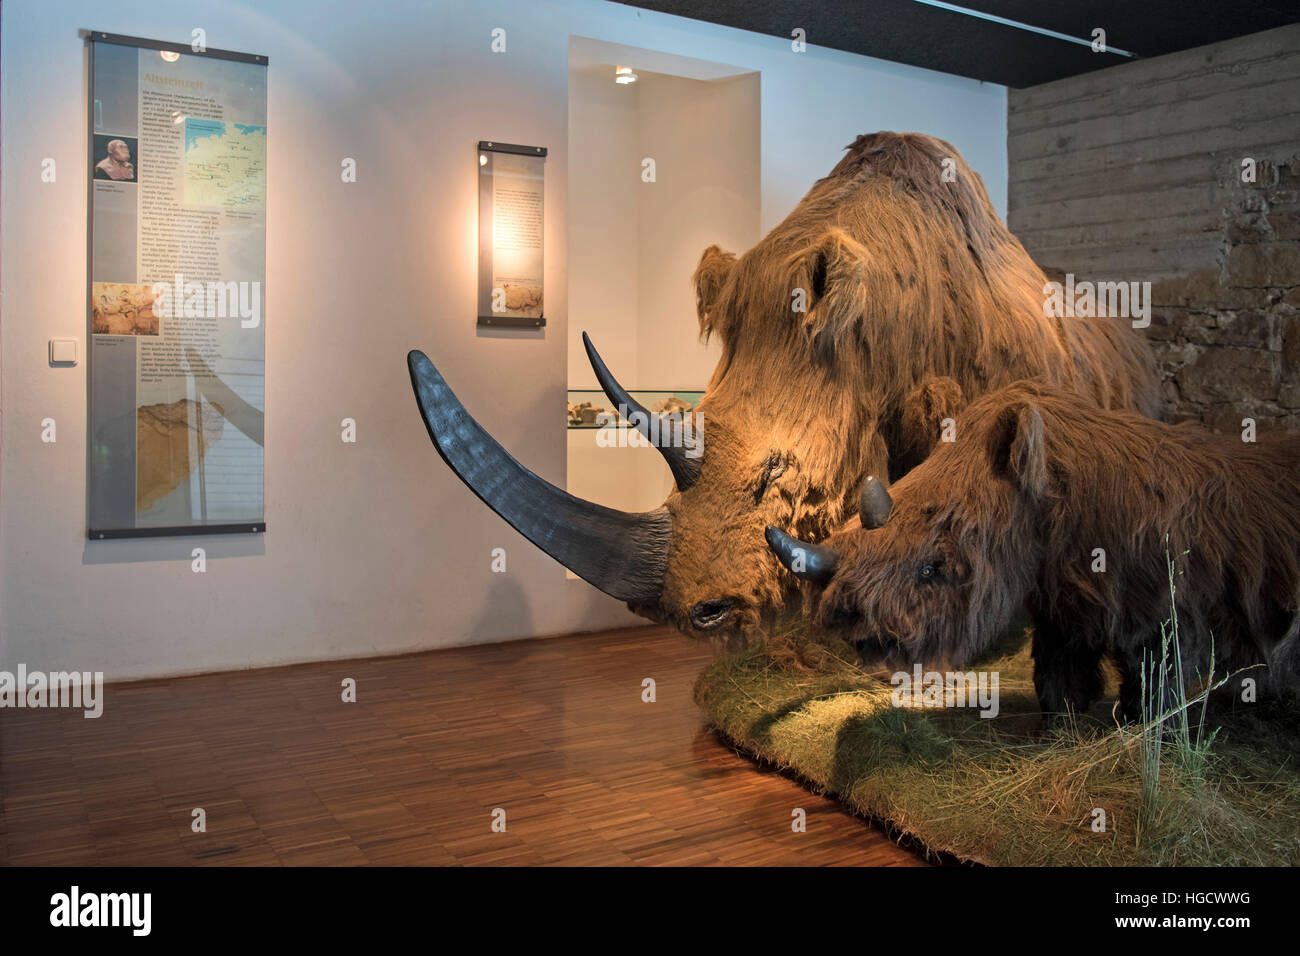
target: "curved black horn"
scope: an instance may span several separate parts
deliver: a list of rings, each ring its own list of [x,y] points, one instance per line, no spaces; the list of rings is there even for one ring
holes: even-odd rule
[[[695,482],[699,470],[699,457],[687,458],[684,437],[679,432],[679,424],[666,416],[657,416],[632,398],[611,374],[585,331],[583,337],[584,346],[600,386],[611,402],[626,409],[628,422],[656,446],[667,462],[679,490],[684,490]],[[658,421],[652,430],[652,420],[657,417]]]
[[[665,507],[646,513],[625,513],[583,501],[539,478],[509,455],[467,412],[430,360],[420,351],[410,351],[408,361],[412,385],[429,434],[442,459],[479,498],[539,548],[596,587],[618,599],[638,603],[655,603],[661,592],[671,534],[671,522]]]
[[[836,570],[838,555],[830,548],[805,542],[789,535],[773,525],[768,525],[765,534],[768,545],[785,567],[801,579],[821,585],[828,583]]]
[[[869,529],[878,529],[884,525],[892,509],[892,499],[884,485],[874,476],[869,476],[860,490],[859,511],[862,527]]]

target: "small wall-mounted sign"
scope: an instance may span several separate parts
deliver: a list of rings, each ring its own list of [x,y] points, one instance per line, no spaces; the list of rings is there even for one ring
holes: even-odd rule
[[[544,166],[547,148],[479,141],[477,155],[479,174],[479,260],[478,317],[479,326],[510,328],[536,328],[544,326]]]

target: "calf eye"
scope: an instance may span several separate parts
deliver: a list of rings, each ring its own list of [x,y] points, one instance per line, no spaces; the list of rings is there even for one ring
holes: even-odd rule
[[[939,569],[940,562],[925,563],[918,569],[917,574],[918,581],[936,581],[941,577]]]

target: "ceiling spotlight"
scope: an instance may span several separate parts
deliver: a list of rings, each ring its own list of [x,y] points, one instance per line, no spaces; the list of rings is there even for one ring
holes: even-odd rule
[[[617,66],[615,72],[615,79],[616,83],[625,85],[635,83],[639,77],[629,66]]]
[[[169,63],[179,61],[180,55],[178,52],[166,50],[160,51],[160,58]]]

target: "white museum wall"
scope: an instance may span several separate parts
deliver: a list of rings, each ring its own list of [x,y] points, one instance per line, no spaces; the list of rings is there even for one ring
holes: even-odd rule
[[[700,342],[693,289],[689,280],[702,252],[711,242],[742,251],[760,239],[760,76],[709,63],[669,64],[692,73],[688,78],[645,69],[653,54],[616,53],[607,46],[584,41],[572,51],[569,90],[569,174],[585,187],[569,194],[569,386],[578,390],[598,387],[580,340],[586,330],[615,375],[629,389],[703,390],[720,356],[720,342]],[[636,511],[658,507],[673,487],[670,471],[659,454],[600,444],[609,437],[590,430],[570,430],[566,478],[569,493],[612,507]],[[613,82],[618,55],[631,56],[640,79],[629,86]],[[608,55],[604,63],[573,65],[599,56],[602,46]],[[654,178],[643,176],[643,160],[654,160]],[[611,404],[598,393],[589,399],[602,408]]]
[[[640,620],[542,555],[478,502],[437,458],[417,414],[403,360],[409,348],[425,349],[479,420],[522,462],[562,486],[566,447],[559,410],[567,385],[567,97],[569,37],[576,35],[719,61],[762,73],[761,230],[777,223],[858,132],[884,128],[925,130],[949,138],[985,177],[999,211],[1005,207],[1005,89],[818,48],[796,55],[787,42],[601,2],[398,3],[393,0],[325,7],[303,0],[213,4],[199,0],[151,0],[107,7],[89,0],[6,0],[0,8],[0,286],[0,415],[0,668],[103,670],[108,680],[377,654],[605,627]],[[183,41],[203,26],[209,46],[270,55],[266,427],[266,534],[86,542],[85,59],[79,28]],[[476,142],[479,138],[547,146],[547,329],[538,333],[478,332],[475,326]],[[76,337],[81,361],[75,368],[49,368],[45,350],[51,337]],[[508,573],[490,573],[490,550],[507,549]],[[339,441],[343,417],[357,420],[357,444]],[[340,182],[342,158],[357,159],[358,182]],[[507,53],[490,52],[490,30],[507,30]],[[41,443],[40,421],[58,422],[58,442]],[[207,572],[191,572],[193,547],[207,549]],[[56,159],[58,181],[41,183],[41,163]]]
[[[568,194],[568,290],[569,313],[568,388],[598,389],[579,338],[587,330],[611,370],[631,387],[635,387],[638,347],[639,246],[637,242],[640,153],[640,86],[620,86],[611,81],[613,67],[603,64],[571,69],[568,90],[568,175],[584,187]],[[565,489],[571,494],[610,507],[642,511],[662,503],[667,491],[649,486],[655,477],[661,486],[667,470],[657,452],[648,448],[602,448],[598,430],[568,429],[566,435]],[[583,397],[604,408],[610,404],[599,394]]]
[[[705,248],[714,243],[740,253],[761,239],[760,125],[759,78],[757,74],[705,82],[657,74],[651,76],[641,96],[641,155],[656,158],[657,179],[652,188],[640,189],[638,242],[640,251],[637,375],[643,387],[704,388],[721,354],[720,343],[700,344],[695,296],[690,279]]]
[[[581,343],[581,331],[587,331],[613,373],[637,388],[636,378],[640,250],[638,240],[640,165],[640,111],[641,85],[620,86],[611,81],[609,66],[602,64],[572,70],[569,79],[568,130],[568,170],[571,180],[584,186],[570,192],[568,200],[568,308],[570,331],[567,351],[569,388],[597,390],[598,386]]]
[[[612,64],[577,68],[571,73],[569,121],[570,175],[585,187],[571,192],[569,202],[570,388],[598,388],[581,344],[581,331],[588,331],[612,371],[626,386],[638,388],[704,388],[720,355],[719,343],[700,343],[691,276],[705,247],[715,243],[739,253],[761,239],[761,130],[758,73],[702,81],[640,69],[638,82],[627,87],[614,84]],[[655,181],[642,181],[642,160],[655,161]]]

